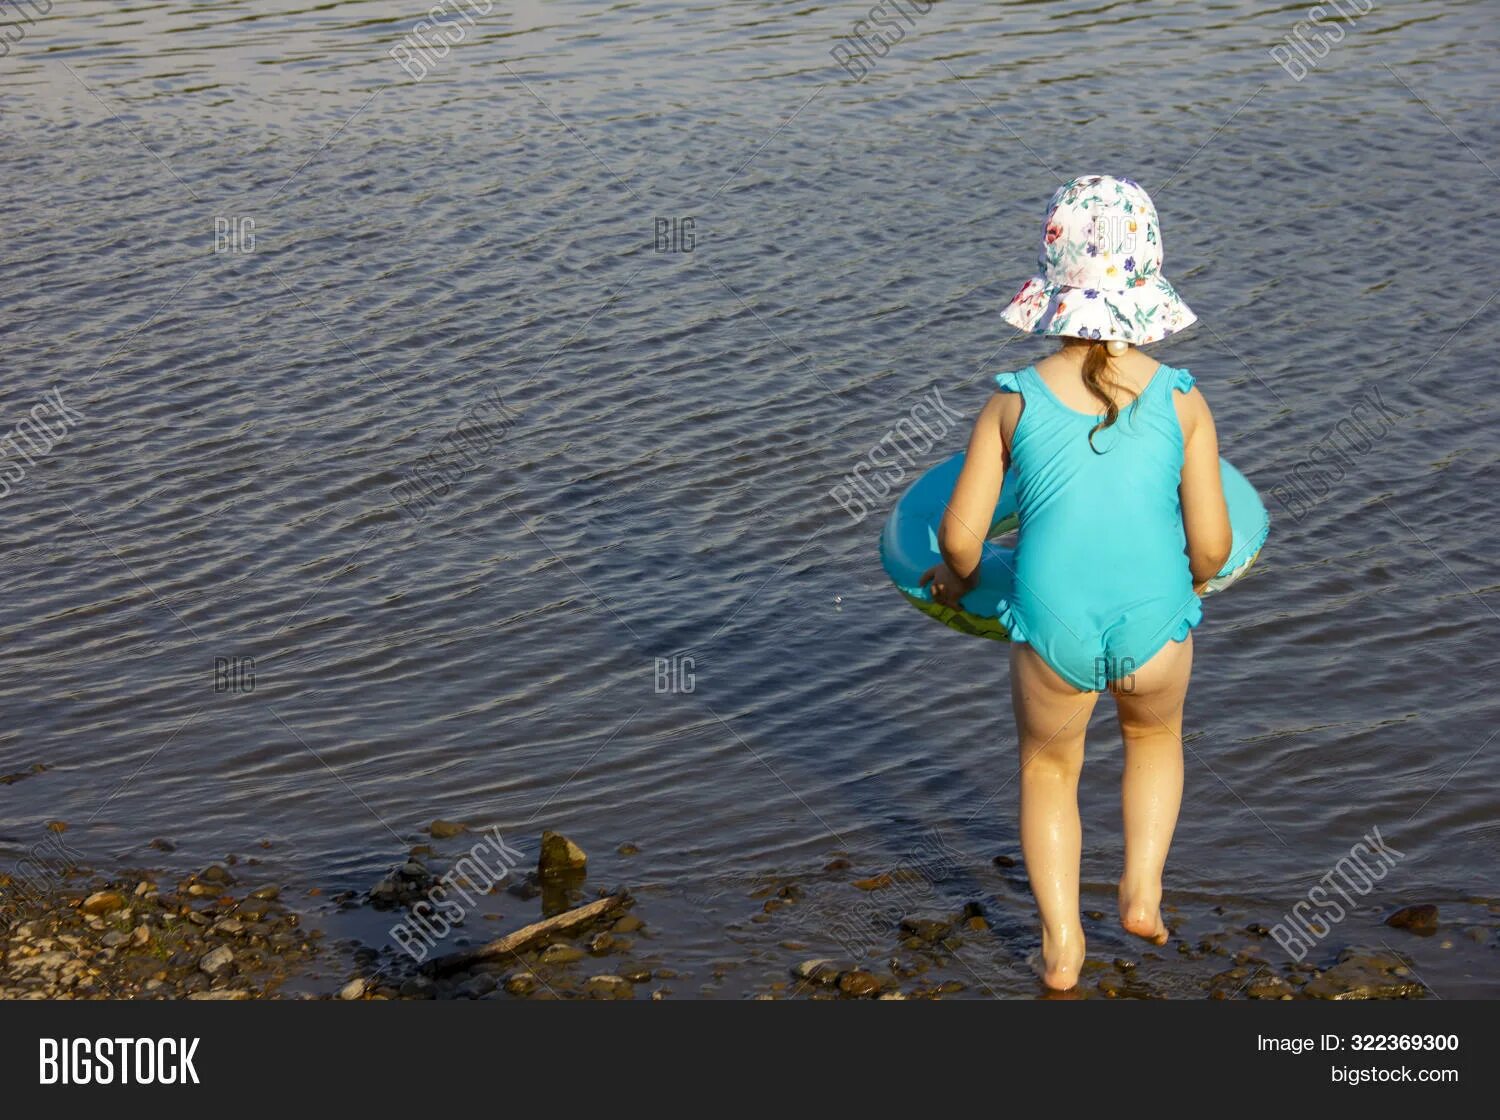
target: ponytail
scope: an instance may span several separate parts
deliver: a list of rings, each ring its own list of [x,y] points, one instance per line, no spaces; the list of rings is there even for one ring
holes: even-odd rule
[[[1117,422],[1120,410],[1113,393],[1123,391],[1127,388],[1114,379],[1110,370],[1110,355],[1104,341],[1088,340],[1081,372],[1084,387],[1105,406],[1104,418],[1088,434],[1091,450],[1100,453],[1093,441],[1093,435]]]

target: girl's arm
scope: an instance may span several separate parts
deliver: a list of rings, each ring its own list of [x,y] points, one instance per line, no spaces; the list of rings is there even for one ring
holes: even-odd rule
[[[1232,533],[1223,490],[1216,431],[1211,412],[1201,393],[1194,389],[1181,397],[1178,410],[1184,432],[1184,461],[1179,491],[1191,573],[1196,590],[1202,591],[1204,583],[1217,574],[1228,558],[1232,545]]]
[[[923,586],[931,580],[933,596],[940,602],[952,607],[973,587],[985,540],[998,500],[1009,458],[1002,432],[1002,417],[1008,401],[1019,398],[997,393],[990,398],[977,419],[969,441],[965,461],[940,526],[938,540],[944,563],[929,570],[922,578]]]

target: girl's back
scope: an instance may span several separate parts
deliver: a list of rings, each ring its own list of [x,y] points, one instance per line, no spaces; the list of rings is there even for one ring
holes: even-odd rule
[[[1133,352],[1105,388],[1119,412],[1114,422],[1104,427],[1099,398],[1087,388],[1076,358],[1065,350],[1031,367],[996,377],[1003,394],[999,419],[1015,481],[1020,523],[1012,615],[1004,620],[1013,640],[1029,643],[1064,679],[1081,688],[1096,688],[1142,664],[1169,640],[1180,640],[1202,618],[1189,569],[1179,489],[1184,459],[1184,430],[1176,402],[1194,388],[1191,375]]]

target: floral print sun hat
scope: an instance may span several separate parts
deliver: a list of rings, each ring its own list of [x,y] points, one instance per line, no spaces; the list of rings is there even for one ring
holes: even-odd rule
[[[1125,341],[1139,345],[1158,341],[1196,322],[1196,316],[1161,274],[1162,244],[1156,209],[1146,191],[1130,179],[1084,175],[1058,188],[1049,202],[1038,260],[1041,275],[1029,279],[1001,314],[1013,327],[1034,334]]]

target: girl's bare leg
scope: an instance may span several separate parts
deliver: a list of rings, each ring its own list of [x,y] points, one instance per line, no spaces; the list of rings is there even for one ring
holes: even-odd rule
[[[1192,635],[1181,643],[1169,643],[1131,676],[1117,682],[1114,691],[1125,752],[1122,791],[1125,866],[1119,885],[1119,912],[1122,925],[1128,931],[1157,944],[1165,944],[1169,934],[1161,915],[1162,874],[1177,820],[1183,788],[1183,747],[1181,738],[1183,707],[1192,668]]]
[[[1020,743],[1020,833],[1024,859],[1042,924],[1043,980],[1049,987],[1065,991],[1075,985],[1084,960],[1084,937],[1079,908],[1079,865],[1081,849],[1081,830],[1076,791],[1083,759],[1085,731],[1099,694],[1077,690],[1059,677],[1028,645],[1011,645],[1011,675],[1012,696]]]

